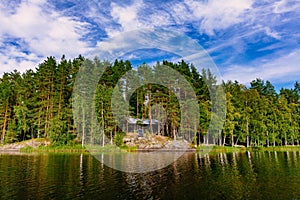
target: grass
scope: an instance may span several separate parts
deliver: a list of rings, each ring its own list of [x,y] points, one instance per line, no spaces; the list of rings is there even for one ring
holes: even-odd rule
[[[136,146],[132,147],[129,147],[125,145],[123,145],[120,147],[123,151],[132,152],[136,152],[137,148]]]
[[[29,146],[20,149],[20,152],[27,153],[34,153],[32,152],[39,153],[49,152],[54,153],[74,153],[101,152],[134,152],[136,151],[136,147],[130,147],[124,146],[118,147],[114,145],[105,145],[104,147],[98,146],[86,146],[86,147],[79,144],[75,144],[77,145],[54,146],[40,146],[36,148]]]
[[[119,147],[115,145],[105,145],[104,147],[98,146],[89,146],[87,147],[88,151],[93,152],[131,152],[136,151],[136,147],[130,147],[123,145]]]
[[[246,148],[237,147],[225,146],[218,146],[216,145],[212,146],[208,146],[200,145],[202,146],[198,146],[196,150],[200,152],[207,153],[229,153],[238,152],[242,152],[246,151]]]
[[[28,153],[35,152],[77,152],[79,153],[88,152],[85,148],[80,145],[75,145],[69,146],[65,145],[67,146],[40,146],[36,148],[29,146],[25,147],[20,149],[20,152],[24,152]]]
[[[253,152],[254,151],[300,151],[300,146],[276,146],[274,147],[253,147],[251,148]]]
[[[225,153],[242,152],[251,151],[249,152],[258,151],[300,151],[300,146],[285,146],[265,147],[261,146],[249,147],[240,147],[222,146],[216,146],[218,145],[212,146],[208,146],[200,145],[202,146],[198,146],[196,150],[199,152],[208,153],[213,153],[211,154],[218,153]]]

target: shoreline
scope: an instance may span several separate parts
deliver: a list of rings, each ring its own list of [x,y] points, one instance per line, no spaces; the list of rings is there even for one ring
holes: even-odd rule
[[[130,148],[126,147],[121,148],[114,146],[110,146],[102,147],[95,149],[91,149],[89,150],[83,147],[75,146],[68,146],[54,147],[50,146],[38,148],[28,147],[16,149],[3,148],[3,145],[0,149],[0,154],[5,154],[9,153],[13,154],[24,153],[89,153],[106,152],[104,153],[111,152],[111,153],[118,152],[135,152],[139,153],[148,152],[184,152],[207,153],[221,153],[248,152],[246,151],[254,152],[259,151],[257,152],[271,151],[269,152],[282,151],[300,151],[300,146],[287,146],[265,147],[239,147],[217,146],[201,146],[196,148],[184,149],[146,149]]]

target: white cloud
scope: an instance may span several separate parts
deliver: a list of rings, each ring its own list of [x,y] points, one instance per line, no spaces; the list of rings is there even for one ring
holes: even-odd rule
[[[296,10],[300,8],[299,0],[289,1],[291,0],[281,0],[275,3],[274,4],[274,10],[273,8],[274,13],[280,14],[281,13],[290,12]]]
[[[158,13],[154,13],[146,17],[149,18],[149,23],[153,25],[151,26],[166,26],[172,24],[170,17],[171,16],[167,13],[163,12],[156,12]]]
[[[193,19],[192,13],[189,11],[188,6],[183,2],[179,2],[181,3],[177,3],[171,6],[172,13],[172,17],[173,17],[177,25],[178,24],[183,24],[187,21],[189,21]]]
[[[40,0],[35,0],[33,1],[22,1],[19,5],[15,5],[15,9],[14,12],[7,12],[4,6],[0,6],[0,22],[1,26],[0,33],[1,38],[5,37],[13,40],[14,38],[21,39],[26,46],[26,50],[34,54],[36,58],[40,56],[60,56],[64,54],[69,57],[74,57],[87,51],[88,50],[88,46],[86,42],[81,41],[82,36],[86,33],[88,24],[84,23],[73,17],[68,17],[60,15],[57,11],[52,10],[47,4],[46,1]],[[22,67],[33,63],[32,59],[28,58],[28,56],[23,56],[24,59],[15,59],[13,55],[8,54],[19,51],[22,52],[22,49],[14,49],[14,51],[4,51],[6,55],[0,55],[10,60],[1,60],[3,66],[5,61],[6,63],[11,64],[11,67],[24,68]],[[1,45],[2,49],[7,47]],[[40,62],[38,58],[35,62]]]
[[[267,35],[274,38],[279,40],[280,38],[281,40],[281,37],[279,33],[275,31],[272,31],[269,27],[265,27],[265,31],[266,35]]]
[[[253,0],[242,0],[244,1],[236,0],[230,0],[232,1],[224,0],[214,0],[202,1],[184,0],[185,5],[177,5],[172,9],[178,16],[182,15],[181,20],[183,20],[184,15],[186,20],[198,21],[199,23],[198,27],[200,31],[205,33],[209,35],[214,35],[214,31],[227,28],[231,26],[240,22],[244,21],[243,17],[245,12],[252,7]]]
[[[119,5],[113,2],[111,4],[111,15],[115,21],[119,23],[121,26],[121,30],[113,29],[115,28],[106,29],[107,32],[109,36],[112,36],[118,33],[123,32],[130,31],[142,26],[143,25],[138,19],[138,14],[139,10],[143,7],[143,1],[141,0],[135,0],[132,4],[127,6],[121,5]]]
[[[261,60],[260,60],[255,63],[262,63],[264,64],[255,64],[251,66],[247,66],[237,65],[231,66],[224,70],[223,77],[224,80],[237,80],[241,83],[246,84],[257,78],[262,78],[260,79],[269,80],[278,83],[286,83],[284,82],[299,80],[300,74],[300,48],[288,54],[283,56],[276,59],[270,60],[264,63]]]
[[[43,60],[40,58],[35,54],[31,53],[27,54],[23,52],[22,52],[14,46],[10,46],[5,49],[5,55],[4,53],[0,53],[0,59],[1,63],[0,74],[2,74],[5,72],[9,72],[15,69],[16,69],[21,72],[25,72],[26,70],[30,68],[37,67],[37,63],[41,62]]]

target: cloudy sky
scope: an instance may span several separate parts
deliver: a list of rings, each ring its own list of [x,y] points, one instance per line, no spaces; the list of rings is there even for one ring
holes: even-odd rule
[[[136,30],[161,28],[172,31],[178,31],[193,39],[207,51],[217,66],[224,80],[237,80],[241,83],[248,84],[252,79],[259,78],[271,81],[277,88],[284,87],[292,88],[295,81],[300,81],[300,0],[203,0],[199,1],[187,0],[171,0],[167,1],[149,0],[116,1],[94,0],[85,1],[79,0],[48,0],[0,0],[0,74],[16,69],[22,72],[30,68],[34,68],[48,56],[55,56],[58,60],[64,54],[68,58],[74,58],[80,54],[86,55],[100,48],[105,49],[105,41],[120,35],[126,38],[126,33]],[[130,58],[138,60],[136,55],[143,55],[146,62],[155,59],[175,58],[172,52],[165,52],[158,49],[141,50],[142,53],[132,52],[124,52]]]

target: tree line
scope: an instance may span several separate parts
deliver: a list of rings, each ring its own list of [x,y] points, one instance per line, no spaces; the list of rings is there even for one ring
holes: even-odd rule
[[[216,78],[209,70],[197,71],[196,67],[183,61],[176,63],[164,61],[153,66],[144,64],[135,69],[129,61],[117,60],[111,63],[97,59],[90,60],[80,56],[72,60],[66,60],[64,56],[58,61],[53,57],[49,57],[34,70],[28,70],[23,73],[16,71],[4,73],[0,80],[0,143],[10,143],[35,138],[45,138],[50,139],[53,145],[70,145],[79,142],[83,144],[90,143],[96,144],[117,143],[124,133],[129,131],[129,118],[137,119],[136,127],[144,128],[141,123],[146,119],[150,121],[147,131],[151,134],[156,134],[170,137],[175,139],[180,136],[197,144],[209,144],[208,131],[215,131],[209,127],[214,115],[213,103],[218,99],[211,93],[219,88],[225,88],[226,104],[226,116],[216,126],[217,134],[213,134],[212,142],[219,145],[271,146],[280,145],[299,145],[299,120],[300,112],[298,108],[300,95],[300,86],[297,81],[293,89],[282,88],[280,92],[276,92],[273,85],[268,81],[264,81],[260,79],[253,80],[248,87],[235,81],[218,84]],[[178,98],[184,98],[189,95],[183,84],[179,85],[180,79],[170,77],[170,72],[161,71],[161,66],[166,66],[181,74],[193,90],[197,104],[197,110],[192,103],[187,103],[185,107],[189,116],[182,112],[182,105]],[[83,98],[74,105],[74,90],[76,79],[82,78],[82,83],[80,84],[82,97],[93,96],[94,104],[89,108]],[[140,83],[150,77],[164,81],[164,85],[150,82],[136,87],[132,84]],[[79,70],[88,71],[91,76],[77,77]],[[94,124],[91,118],[95,118],[100,126],[100,129],[93,129]],[[97,81],[91,92],[86,90],[92,81]],[[125,114],[120,118],[114,114],[114,109]],[[100,73],[93,73],[100,69],[105,65],[105,70]],[[156,128],[152,127],[151,121],[158,121]],[[91,109],[95,110],[95,116],[86,115],[85,113],[93,113]],[[77,112],[74,116],[74,106],[78,107]],[[115,94],[114,106],[111,99]],[[176,88],[170,90],[175,84]],[[124,106],[129,101],[128,107]]]

